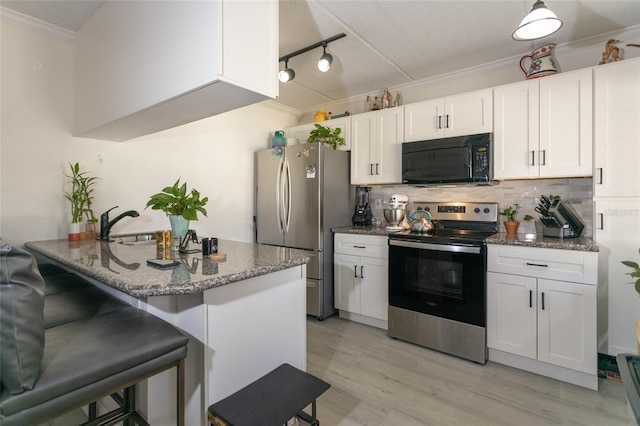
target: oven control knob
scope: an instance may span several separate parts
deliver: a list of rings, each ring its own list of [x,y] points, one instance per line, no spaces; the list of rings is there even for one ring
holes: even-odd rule
[[[476,207],[474,210],[474,211],[476,214],[480,213],[480,208]]]
[[[490,212],[490,209],[487,207],[484,208],[484,213],[487,214]]]

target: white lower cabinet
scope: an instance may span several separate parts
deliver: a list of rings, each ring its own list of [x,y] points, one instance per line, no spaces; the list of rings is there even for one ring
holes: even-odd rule
[[[502,363],[550,377],[597,390],[597,253],[566,250],[490,245],[488,251],[487,296],[487,342],[490,360]]]
[[[350,234],[334,234],[334,262],[335,308],[339,310],[341,317],[381,328],[387,330],[388,294],[388,241],[387,237]]]

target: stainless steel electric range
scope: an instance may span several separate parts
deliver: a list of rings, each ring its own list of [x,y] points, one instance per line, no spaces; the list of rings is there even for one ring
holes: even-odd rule
[[[390,336],[484,364],[487,360],[486,337],[486,238],[497,232],[498,207],[496,203],[452,202],[413,202],[413,210],[425,210],[432,216],[435,226],[431,232],[421,233],[406,231],[389,235],[389,294],[388,331]]]

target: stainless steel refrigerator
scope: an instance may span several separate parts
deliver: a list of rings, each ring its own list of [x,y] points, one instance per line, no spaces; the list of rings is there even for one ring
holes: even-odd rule
[[[333,295],[333,236],[331,231],[333,227],[349,225],[353,207],[353,196],[349,181],[349,153],[345,151],[334,151],[331,147],[316,143],[286,146],[257,152],[257,243],[307,250],[311,259],[307,267],[307,314],[315,316],[320,320],[335,313]]]

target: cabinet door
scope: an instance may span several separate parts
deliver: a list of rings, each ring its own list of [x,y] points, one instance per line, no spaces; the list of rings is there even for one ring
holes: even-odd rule
[[[592,374],[597,374],[597,339],[596,324],[597,320],[596,295],[596,286],[579,284],[542,279],[538,279],[538,359],[544,362]]]
[[[404,129],[403,124],[403,107],[397,107],[378,111],[377,113],[376,140],[373,157],[375,161],[373,169],[375,176],[375,183],[380,184],[391,184],[395,183],[400,184],[402,181],[401,171],[402,163],[402,145]]]
[[[361,302],[361,314],[386,321],[388,314],[388,259],[363,257],[359,259],[362,267],[361,272],[361,284],[360,288]]]
[[[444,113],[444,98],[435,99],[411,104],[404,106],[405,121],[404,119],[404,141],[406,142],[435,139],[444,136],[444,129],[440,118]]]
[[[372,156],[371,145],[375,142],[376,122],[376,111],[352,116],[351,123],[351,185],[362,184],[368,184],[375,183]]]
[[[608,346],[607,353],[614,355],[620,353],[637,353],[637,346],[633,326],[640,317],[640,304],[630,276],[626,274],[632,270],[622,264],[622,260],[632,260],[640,263],[640,199],[632,200],[605,200],[595,199],[595,239],[600,249],[599,266],[600,283],[603,288],[608,289],[608,294],[602,295],[604,299],[601,303],[605,303],[608,308]]]
[[[335,298],[334,303],[336,309],[344,310],[349,312],[358,313],[361,311],[360,278],[360,266],[359,257],[350,255],[338,254],[334,254],[334,288]]]
[[[493,116],[492,89],[466,93],[445,98],[445,114],[443,127],[445,127],[445,135],[449,137],[483,133],[488,133],[493,131]]]
[[[539,82],[535,80],[494,88],[495,121],[494,140],[494,175],[497,180],[505,179],[537,177],[539,173],[538,143],[539,137],[538,121],[539,105]]]
[[[640,125],[640,58],[595,67],[594,119],[595,137],[594,182],[595,196],[640,196]]]
[[[534,359],[537,355],[536,296],[536,278],[489,272],[487,272],[487,345],[491,348]]]
[[[592,157],[593,145],[593,133],[592,124],[593,120],[592,69],[560,74],[539,79],[540,89],[540,137],[539,141],[540,177],[591,176],[593,169]]]

